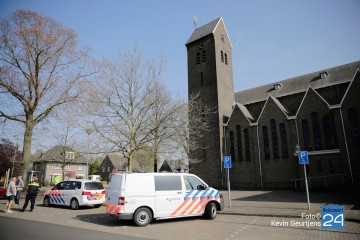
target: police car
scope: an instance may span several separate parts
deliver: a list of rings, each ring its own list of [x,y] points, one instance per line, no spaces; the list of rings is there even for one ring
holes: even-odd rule
[[[98,208],[105,202],[105,190],[103,184],[99,181],[77,179],[60,182],[55,186],[44,193],[43,206],[48,207],[51,205],[57,205],[70,206],[72,210],[77,210],[81,206],[89,206],[91,205]]]

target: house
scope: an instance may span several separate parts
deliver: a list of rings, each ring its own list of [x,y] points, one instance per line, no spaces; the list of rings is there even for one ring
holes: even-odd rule
[[[109,181],[110,179],[110,175],[114,172],[128,172],[128,167],[127,169],[128,164],[128,160],[124,157],[119,155],[112,154],[108,154],[101,163],[99,168],[97,172],[95,172],[96,175],[100,175],[102,181]],[[134,159],[132,163],[133,168],[131,172],[143,172],[138,162]]]
[[[28,172],[28,180],[33,176],[37,176],[41,183],[43,183],[47,180],[52,183],[52,182],[56,182],[62,179],[62,167],[65,163],[64,171],[65,169],[65,178],[86,178],[88,170],[88,163],[86,158],[71,148],[58,145],[45,152],[41,154],[35,158],[32,162],[32,170]]]
[[[182,162],[178,160],[164,160],[160,168],[159,167],[159,172],[173,172],[177,173],[182,172],[188,172],[188,168],[184,165],[180,163]]]

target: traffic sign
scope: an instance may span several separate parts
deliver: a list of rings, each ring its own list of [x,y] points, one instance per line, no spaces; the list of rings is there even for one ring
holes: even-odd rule
[[[232,168],[232,165],[231,156],[224,156],[224,166],[225,170],[227,168]]]
[[[309,164],[309,162],[308,151],[299,151],[298,156],[299,160],[299,164]]]

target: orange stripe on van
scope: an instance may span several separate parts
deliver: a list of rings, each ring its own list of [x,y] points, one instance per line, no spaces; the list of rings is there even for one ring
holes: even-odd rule
[[[181,210],[184,205],[188,202],[190,202],[188,201],[192,198],[190,197],[188,198],[170,215],[172,216],[176,215],[178,212],[179,211]]]
[[[213,199],[215,198],[212,196],[210,196],[208,200],[207,200],[205,204],[202,205],[198,212],[199,213],[203,212],[208,203],[209,202]]]
[[[207,197],[203,197],[203,199],[196,204],[193,208],[188,214],[192,214],[199,206],[201,204],[207,199]]]
[[[120,212],[121,208],[121,206],[118,206],[114,212],[113,214],[116,215]]]
[[[185,208],[181,214],[181,215],[185,215],[185,214],[197,201],[198,199],[199,201],[199,197],[197,197],[193,200],[192,200],[190,204]]]

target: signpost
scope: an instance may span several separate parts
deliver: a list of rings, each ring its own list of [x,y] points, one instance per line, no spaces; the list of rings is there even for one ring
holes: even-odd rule
[[[231,156],[224,156],[224,167],[227,171],[227,179],[228,191],[229,207],[230,209],[231,207],[231,203],[230,188],[230,184],[229,169],[233,167],[232,166]]]
[[[308,153],[307,151],[300,151],[298,152],[299,164],[302,164],[304,168],[304,172],[305,182],[307,196],[308,210],[310,210],[310,201],[308,188],[308,184],[306,170],[305,164],[309,164],[309,160]]]

